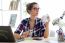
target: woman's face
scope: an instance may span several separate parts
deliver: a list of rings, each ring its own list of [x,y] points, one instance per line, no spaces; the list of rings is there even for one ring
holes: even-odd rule
[[[39,11],[39,5],[38,4],[34,4],[32,8],[30,13],[31,13],[32,16],[37,16]]]

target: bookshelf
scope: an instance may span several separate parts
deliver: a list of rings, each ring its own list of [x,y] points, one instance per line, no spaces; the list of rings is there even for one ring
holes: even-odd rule
[[[1,15],[0,20],[1,20],[0,25],[9,25],[11,17],[11,15],[15,15],[13,14],[17,15],[16,18],[19,16],[20,16],[20,11],[21,13],[20,6],[20,0],[16,9],[14,8],[15,9],[10,9],[11,5],[11,2],[13,1],[15,1],[16,3],[17,0],[0,0],[0,17]],[[14,23],[16,24],[16,22],[17,18]],[[13,4],[12,4],[13,6],[15,5]],[[15,2],[13,2],[13,3],[14,3]],[[12,6],[12,8],[13,8],[13,7]]]

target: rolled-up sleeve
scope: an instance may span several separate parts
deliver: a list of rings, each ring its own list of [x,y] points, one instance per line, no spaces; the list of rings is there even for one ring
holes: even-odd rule
[[[14,33],[16,33],[20,34],[24,27],[23,22],[23,20],[19,25]]]
[[[45,27],[45,23],[44,25],[42,21],[40,23],[41,32],[41,36],[44,36]]]

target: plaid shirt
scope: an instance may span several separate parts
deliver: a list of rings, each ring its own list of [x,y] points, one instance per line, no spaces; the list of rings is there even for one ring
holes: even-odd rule
[[[44,24],[43,24],[41,19],[37,18],[35,20],[35,24],[33,30],[32,37],[40,37],[44,36],[44,34],[45,28],[44,30],[45,26]],[[18,27],[15,32],[16,33],[20,34],[22,31],[23,29],[23,33],[24,32],[31,30],[29,29],[30,25],[29,27],[29,22],[30,18],[25,18],[27,19],[22,20],[20,25]]]

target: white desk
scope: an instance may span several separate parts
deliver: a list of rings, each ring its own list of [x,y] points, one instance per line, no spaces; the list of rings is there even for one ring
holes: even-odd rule
[[[65,43],[65,41],[63,42],[58,42],[57,38],[45,38],[47,39],[39,40],[26,40],[19,42],[16,43]]]

